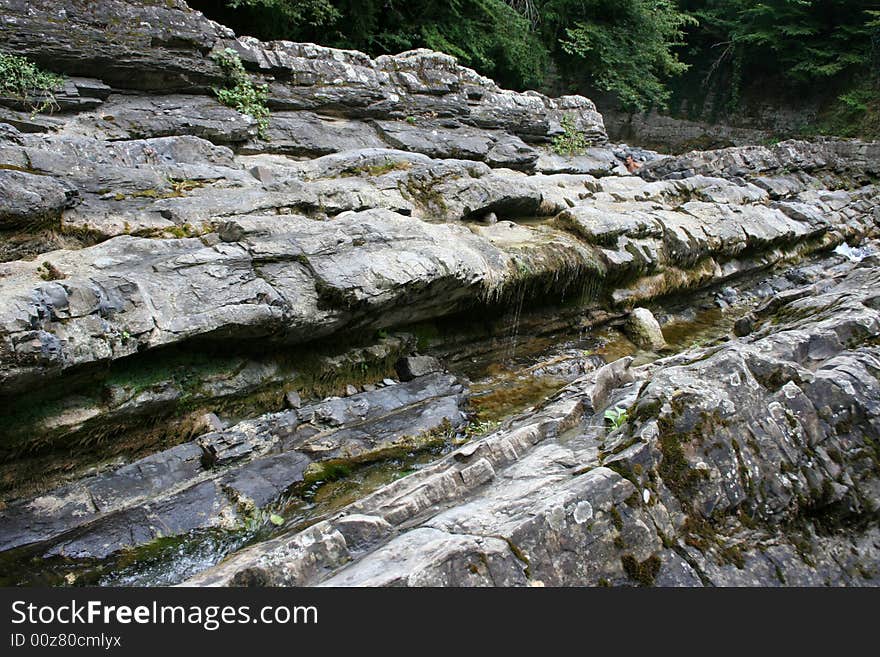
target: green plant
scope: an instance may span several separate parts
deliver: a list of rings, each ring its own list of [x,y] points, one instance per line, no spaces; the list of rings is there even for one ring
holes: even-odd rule
[[[235,109],[242,114],[251,116],[256,120],[258,127],[258,136],[263,139],[267,138],[268,119],[270,112],[267,105],[268,93],[268,87],[264,84],[254,84],[245,70],[238,53],[229,47],[220,53],[215,55],[214,59],[225,75],[225,88],[213,88],[220,102]]]
[[[411,165],[406,161],[395,161],[386,158],[384,162],[370,165],[364,165],[354,166],[347,168],[340,173],[340,177],[350,177],[365,176],[376,177],[384,175],[394,171],[401,171],[409,169]]]
[[[199,180],[169,178],[169,181],[175,194],[179,196],[183,196],[187,192],[203,187],[205,183]]]
[[[604,419],[610,423],[613,431],[617,429],[627,422],[628,418],[628,414],[627,409],[615,408],[606,410],[604,414]]]
[[[45,281],[51,281],[60,280],[66,278],[66,275],[62,272],[54,265],[48,261],[44,261],[41,266],[37,270],[40,277]]]
[[[241,526],[245,531],[252,532],[258,532],[269,524],[278,527],[282,526],[286,520],[281,515],[252,505],[253,504],[245,503],[240,506],[241,520]]]
[[[25,105],[35,114],[57,106],[54,92],[64,84],[64,77],[44,71],[23,57],[4,53],[0,53],[0,95],[8,96],[20,101]]]
[[[561,125],[563,133],[553,138],[551,145],[553,151],[560,155],[568,156],[572,156],[580,154],[589,146],[589,142],[584,132],[578,129],[575,124],[574,119],[569,115],[564,115],[561,121]]]
[[[472,439],[490,433],[502,425],[499,421],[491,420],[472,420],[466,428],[465,433],[468,439]]]
[[[415,125],[417,124],[417,120],[415,116],[410,115],[405,118],[406,122],[411,125]]]

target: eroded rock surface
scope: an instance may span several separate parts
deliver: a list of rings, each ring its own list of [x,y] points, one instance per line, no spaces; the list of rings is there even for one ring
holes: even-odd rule
[[[875,378],[880,366],[875,344],[880,328],[876,302],[878,273],[874,263],[866,264],[835,280],[826,280],[767,315],[755,334],[706,350],[695,349],[646,366],[631,367],[629,358],[615,362],[560,391],[541,411],[479,441],[461,448],[430,468],[388,486],[305,531],[254,546],[189,582],[193,584],[382,585],[584,585],[623,584],[673,586],[790,585],[871,585],[878,575],[880,486],[875,418],[880,392]],[[629,419],[617,430],[606,430],[598,419],[606,407],[629,405]]]
[[[244,421],[225,429],[202,434],[197,441],[185,443],[118,468],[13,504],[2,510],[3,528],[0,551],[36,544],[45,557],[102,558],[124,549],[133,548],[161,537],[167,538],[210,527],[234,529],[259,510],[280,500],[285,492],[308,479],[324,479],[321,463],[335,459],[347,463],[367,462],[427,446],[463,424],[464,388],[450,375],[437,373],[346,398],[330,398],[320,403]]]
[[[627,174],[591,100],[507,91],[443,54],[420,50],[372,59],[361,53],[236,35],[181,2],[0,0],[0,47],[67,76],[50,113],[32,113],[33,99],[0,98],[0,408],[0,491],[17,491],[0,500],[0,549],[28,549],[38,556],[101,559],[129,547],[262,521],[264,510],[335,468],[417,451],[469,422],[464,380],[443,371],[447,360],[416,353],[418,323],[459,322],[461,336],[443,336],[469,359],[469,323],[512,312],[507,359],[514,361],[519,327],[577,322],[584,332],[675,294],[717,286],[717,307],[731,309],[742,300],[736,281],[838,247],[850,261],[819,272],[791,270],[771,301],[739,319],[736,339],[710,350],[694,348],[649,365],[580,353],[537,359],[518,374],[553,389],[577,378],[569,387],[503,429],[373,493],[308,529],[252,546],[191,583],[476,585],[481,584],[862,584],[877,576],[876,379],[875,258],[854,253],[878,232],[879,144],[824,140],[650,157],[637,176]],[[224,84],[215,56],[231,47],[255,81],[269,86],[267,127],[217,101],[212,88]],[[573,158],[552,152],[565,118],[590,146]],[[613,432],[602,427],[607,408],[628,409]],[[656,359],[664,341],[654,324],[645,345]],[[560,314],[525,318],[533,305],[565,307]]]

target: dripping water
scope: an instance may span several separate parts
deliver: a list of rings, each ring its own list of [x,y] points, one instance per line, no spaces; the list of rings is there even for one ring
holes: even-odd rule
[[[506,351],[505,362],[512,366],[515,358],[522,312],[523,307],[526,294],[526,285],[520,285],[514,294],[513,315],[507,337],[508,346]]]

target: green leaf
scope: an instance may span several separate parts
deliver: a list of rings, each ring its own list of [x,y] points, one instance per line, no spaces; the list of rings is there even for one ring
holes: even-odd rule
[[[277,514],[271,514],[269,517],[270,522],[274,525],[279,526],[283,525],[285,521],[283,517]]]

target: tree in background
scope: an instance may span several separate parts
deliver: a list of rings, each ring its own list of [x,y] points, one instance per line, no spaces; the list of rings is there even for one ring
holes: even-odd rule
[[[687,68],[674,54],[685,25],[693,20],[677,10],[674,0],[450,0],[441,3],[434,0],[226,0],[231,12],[221,17],[211,3],[195,0],[192,4],[238,29],[266,39],[279,38],[312,41],[331,46],[360,49],[372,55],[395,53],[412,48],[427,47],[455,55],[461,63],[497,80],[501,84],[518,90],[542,87],[551,59],[571,90],[586,92],[597,89],[616,93],[628,107],[643,109],[653,105],[663,105],[669,94],[663,81]]]
[[[876,33],[876,24],[872,25],[871,7],[878,8],[878,3],[861,0],[765,0],[759,3],[748,0],[686,0],[682,3],[700,23],[701,38],[705,41],[707,36],[714,41],[713,69],[729,62],[737,71],[740,79],[743,71],[777,73],[794,83],[812,82],[866,70],[872,58],[872,35]]]
[[[880,101],[877,72],[880,53],[880,1],[858,0],[682,0],[682,8],[699,21],[699,26],[687,35],[689,50],[685,57],[700,73],[702,87],[722,91],[727,112],[735,111],[739,104],[741,93],[751,85],[763,95],[769,91],[768,83],[792,95],[811,92],[817,86],[832,99],[826,115],[832,122],[815,128],[831,129],[839,134],[864,131],[860,125],[868,115],[878,115],[877,106]]]
[[[664,107],[670,93],[664,82],[669,78],[679,74],[689,67],[676,56],[675,48],[681,44],[684,26],[697,23],[693,18],[679,11],[673,0],[545,0],[538,5],[538,12],[546,35],[569,77],[577,81],[576,71],[587,85],[615,94],[626,108],[643,110],[655,106]]]

